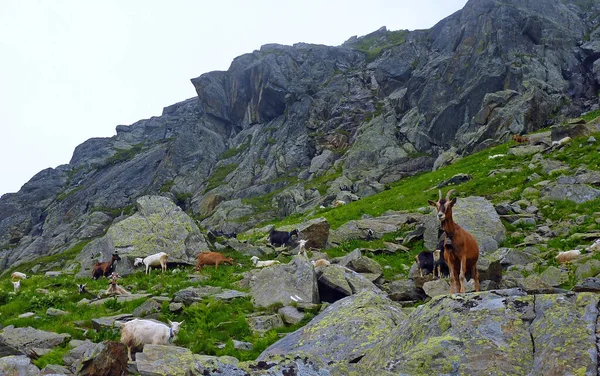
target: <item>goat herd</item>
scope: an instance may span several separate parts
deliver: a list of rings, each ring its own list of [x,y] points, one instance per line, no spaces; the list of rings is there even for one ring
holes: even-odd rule
[[[426,269],[439,277],[450,275],[450,293],[458,292],[465,293],[465,279],[470,276],[474,279],[476,292],[480,290],[477,263],[479,255],[479,249],[474,237],[468,232],[453,221],[452,210],[457,198],[449,199],[454,190],[450,190],[444,199],[440,190],[437,202],[429,201],[430,205],[436,208],[443,232],[440,243],[434,252],[422,252],[415,257],[421,274]],[[146,344],[166,344],[170,342],[176,337],[182,322],[169,322],[170,326],[165,324],[149,320],[136,319],[122,324],[121,340],[128,348],[128,355],[131,360],[131,348],[137,349]],[[117,284],[118,275],[114,270],[116,261],[121,260],[120,256],[114,253],[110,261],[96,263],[92,270],[92,278],[97,279],[103,276],[111,278],[107,294],[112,295],[130,294]],[[217,270],[219,263],[233,265],[234,260],[218,252],[202,252],[198,254],[195,270],[201,271],[205,265],[214,265]],[[150,273],[150,268],[160,266],[163,272],[166,270],[168,257],[167,253],[161,252],[142,258],[135,258],[134,266],[144,265],[146,274]],[[275,246],[281,246],[288,245],[293,236],[298,236],[298,229],[289,232],[272,230],[269,234],[269,242]],[[252,257],[252,261],[255,267],[266,267],[280,263],[276,260],[261,261],[256,257]],[[24,274],[19,272],[13,272],[12,277],[16,292],[19,287],[20,280],[28,277]],[[299,239],[299,253],[306,255],[305,247],[307,240]],[[329,261],[322,259],[313,261],[315,266],[329,265]],[[79,286],[80,293],[85,292],[85,284]]]

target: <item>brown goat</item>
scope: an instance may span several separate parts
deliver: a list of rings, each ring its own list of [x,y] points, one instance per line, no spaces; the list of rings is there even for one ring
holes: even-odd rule
[[[479,278],[477,263],[479,256],[479,251],[477,243],[474,236],[453,221],[452,213],[452,209],[456,202],[456,197],[450,200],[450,196],[454,190],[449,191],[444,200],[440,189],[438,202],[434,202],[430,200],[428,202],[431,206],[436,207],[441,226],[445,233],[444,254],[444,258],[448,266],[450,275],[450,293],[458,292],[465,293],[466,274],[470,273],[474,281],[476,291],[480,291]]]
[[[114,253],[112,256],[111,261],[103,262],[96,263],[93,267],[92,272],[92,278],[97,279],[103,276],[107,277],[111,276],[114,269],[113,266],[114,262],[121,259],[118,254]]]
[[[197,257],[197,264],[194,270],[202,271],[203,265],[215,265],[215,269],[218,269],[218,265],[221,263],[227,263],[233,266],[233,259],[229,258],[218,252],[201,252]]]
[[[529,141],[527,137],[516,134],[514,134],[512,138],[515,142],[520,143],[525,143]]]

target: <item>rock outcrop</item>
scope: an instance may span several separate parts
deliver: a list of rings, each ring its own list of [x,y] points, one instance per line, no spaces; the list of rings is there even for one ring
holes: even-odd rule
[[[69,164],[39,172],[17,193],[4,195],[0,201],[0,268],[21,263],[41,255],[61,253],[82,241],[101,237],[111,224],[133,214],[135,200],[146,194],[169,196],[178,206],[202,219],[202,226],[240,233],[266,218],[308,212],[337,200],[351,201],[383,191],[386,184],[449,162],[454,158],[437,158],[449,149],[454,157],[507,140],[511,134],[530,132],[591,108],[597,98],[600,36],[594,16],[599,4],[592,2],[566,3],[556,0],[522,1],[474,0],[430,29],[414,31],[383,29],[335,47],[299,43],[292,46],[268,45],[235,59],[227,71],[210,72],[192,80],[198,96],[164,108],[161,116],[141,120],[129,126],[119,125],[115,137],[90,139],[77,147]],[[547,191],[550,197],[569,195],[579,200],[597,196],[597,191],[580,187],[558,187]]]

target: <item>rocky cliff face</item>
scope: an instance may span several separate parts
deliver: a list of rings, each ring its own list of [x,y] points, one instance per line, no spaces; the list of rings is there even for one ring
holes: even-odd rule
[[[207,73],[192,80],[199,96],[165,108],[162,116],[144,120],[129,126],[118,126],[115,137],[91,139],[76,148],[69,164],[39,172],[18,193],[4,195],[0,200],[0,267],[63,251],[81,241],[102,236],[116,217],[133,214],[135,200],[140,196],[160,193],[170,197],[204,226],[238,232],[270,217],[308,211],[336,200],[353,200],[384,190],[384,184],[417,172],[431,169],[442,152],[452,147],[457,154],[473,151],[507,139],[513,133],[530,132],[548,124],[547,120],[580,113],[598,105],[597,93],[600,86],[600,32],[598,28],[600,1],[521,0],[470,0],[464,9],[441,21],[430,30],[408,31],[379,30],[361,38],[352,37],[340,47],[300,44],[292,46],[266,45],[259,50],[236,58],[227,71]]]

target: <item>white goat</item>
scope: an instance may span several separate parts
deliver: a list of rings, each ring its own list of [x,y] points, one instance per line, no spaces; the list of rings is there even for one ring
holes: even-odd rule
[[[562,146],[567,144],[568,143],[572,141],[571,137],[569,137],[567,136],[557,141],[553,141],[552,144],[552,146]]]
[[[488,156],[488,159],[493,159],[500,158],[506,156],[506,154],[494,154],[496,155],[492,155]]]
[[[281,263],[277,260],[271,260],[259,261],[259,259],[257,256],[253,256],[252,255],[251,260],[253,263],[253,265],[260,268],[265,267],[271,266],[276,264],[280,264]]]
[[[161,266],[163,273],[167,268],[167,262],[168,254],[164,252],[161,252],[148,256],[144,258],[135,258],[134,262],[134,266],[141,265],[143,263],[146,267],[146,274],[148,274],[151,266]]]
[[[600,239],[596,239],[593,244],[588,247],[587,250],[589,252],[600,252]]]
[[[577,258],[581,255],[581,251],[577,249],[576,250],[572,250],[563,252],[559,252],[556,258],[557,261],[562,264],[563,263],[569,262]]]
[[[306,239],[302,239],[298,241],[299,245],[299,249],[298,254],[299,256],[302,252],[306,258],[307,256],[308,258],[307,253],[305,247],[307,240]]]
[[[21,272],[14,272],[11,274],[11,278],[14,280],[28,279],[27,275]]]
[[[325,259],[318,259],[317,261],[313,260],[311,261],[314,266],[317,267],[323,266],[327,266],[331,264],[330,261],[329,261]]]
[[[15,293],[19,290],[20,286],[20,280],[16,280],[18,281],[12,281],[13,287],[14,287],[14,291]]]
[[[149,320],[134,319],[122,325],[121,332],[121,342],[127,346],[129,359],[132,360],[131,353],[131,348],[142,348],[146,344],[153,344],[166,345],[175,340],[183,322],[172,322],[169,320],[170,327],[163,323]]]

